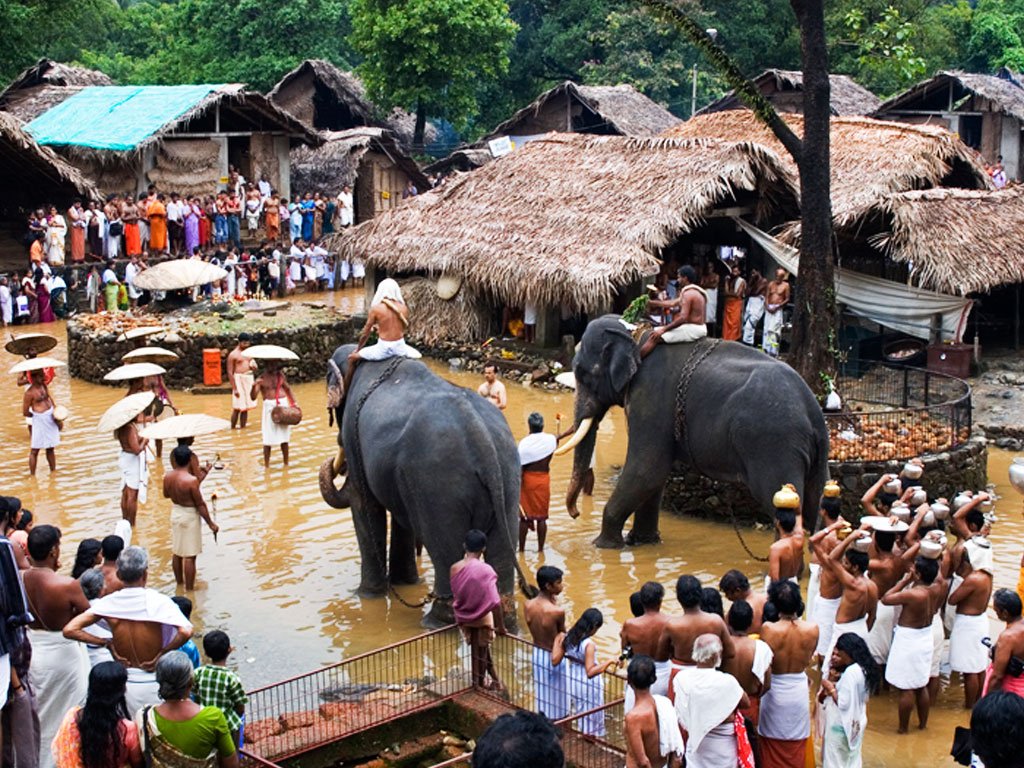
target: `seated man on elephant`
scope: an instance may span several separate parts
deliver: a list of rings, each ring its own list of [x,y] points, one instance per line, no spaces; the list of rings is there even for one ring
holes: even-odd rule
[[[705,318],[707,295],[704,289],[697,285],[697,276],[693,267],[684,264],[678,271],[680,290],[678,296],[674,299],[662,301],[656,300],[649,301],[648,307],[673,310],[674,320],[667,325],[654,329],[643,344],[640,351],[641,358],[646,357],[655,347],[659,341],[666,343],[692,342],[708,336]]]

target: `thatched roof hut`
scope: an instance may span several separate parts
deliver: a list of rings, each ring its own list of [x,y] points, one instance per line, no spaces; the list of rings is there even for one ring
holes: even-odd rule
[[[780,113],[803,113],[803,72],[768,68],[754,79],[753,83]],[[881,101],[877,96],[847,76],[831,74],[829,78],[830,84],[830,102],[831,114],[839,116],[859,116],[872,114],[878,107]],[[746,106],[733,90],[698,110],[695,115],[709,114],[722,111],[746,109]]]
[[[334,237],[332,246],[347,258],[364,258],[369,266],[397,273],[449,274],[463,279],[463,288],[513,306],[531,302],[548,307],[567,306],[578,311],[596,311],[609,304],[617,291],[660,270],[660,253],[705,222],[721,206],[752,206],[759,214],[780,213],[782,218],[795,216],[795,181],[772,151],[751,143],[549,134],[390,213]]]
[[[579,85],[570,81],[565,82],[541,94],[535,101],[518,111],[492,131],[488,138],[500,136],[530,136],[555,131],[630,136],[656,136],[680,121],[666,109],[635,89],[632,85],[600,86]]]
[[[23,122],[29,122],[76,93],[85,87],[114,85],[113,81],[103,72],[56,62],[44,58],[21,73],[0,94],[0,110],[12,114]]]
[[[424,167],[424,172],[430,174],[438,174],[442,176],[446,176],[454,172],[459,172],[463,173],[475,170],[485,165],[494,158],[488,148],[466,147],[454,151],[446,157],[436,161]]]
[[[957,295],[988,292],[1000,286],[1024,283],[1024,241],[1016,234],[1024,230],[1024,187],[1017,186],[1000,190],[935,189],[904,192],[886,196],[861,216],[849,222],[836,233],[840,237],[866,239],[871,246],[888,258],[909,267],[909,279],[922,287]]]
[[[98,192],[91,182],[48,147],[40,146],[13,116],[0,112],[0,175],[6,182],[0,186],[0,207],[6,209],[19,204],[39,204],[45,200],[57,204],[69,202],[73,197],[98,198]],[[28,194],[34,195],[35,199],[26,200]]]
[[[940,128],[881,121],[863,117],[834,117],[831,121],[831,188],[833,216],[836,226],[841,227],[875,203],[883,195],[907,190],[943,186],[973,189],[991,189],[991,181],[978,155],[952,134]],[[710,137],[731,141],[748,141],[766,146],[778,155],[791,174],[797,175],[796,164],[771,131],[750,110],[732,110],[698,116],[666,132],[666,136],[676,138]],[[794,113],[781,116],[797,135],[803,135],[803,117]]]

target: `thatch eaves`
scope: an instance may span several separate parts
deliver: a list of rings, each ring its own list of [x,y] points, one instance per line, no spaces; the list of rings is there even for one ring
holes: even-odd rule
[[[33,194],[42,198],[31,202],[39,203],[43,197],[55,202],[67,200],[79,196],[86,199],[99,199],[99,193],[92,183],[51,149],[39,145],[14,116],[0,112],[0,175],[5,182],[0,188],[0,200],[24,204],[26,194]]]
[[[566,134],[549,134],[398,208],[332,238],[332,246],[348,258],[358,257],[391,273],[453,274],[460,276],[472,292],[511,304],[535,303],[593,311],[610,302],[616,290],[659,271],[662,250],[704,222],[714,209],[737,200],[756,203],[760,212],[790,217],[795,211],[795,180],[771,151],[749,143]]]
[[[886,194],[938,186],[953,186],[974,189],[991,189],[992,183],[979,156],[956,136],[938,127],[882,121],[864,117],[832,117],[830,139],[832,212],[836,226],[842,226]],[[664,134],[678,138],[709,137],[732,141],[748,141],[764,145],[777,154],[790,173],[798,175],[795,162],[768,127],[749,110],[732,110],[696,116]],[[803,116],[787,113],[781,117],[799,137],[803,135]],[[787,230],[787,237],[798,236],[798,223]]]
[[[492,161],[494,158],[489,149],[469,146],[454,151],[447,156],[424,167],[424,173],[447,175],[453,172],[467,172],[475,170]]]
[[[996,287],[1024,282],[1024,240],[1016,235],[1024,229],[1024,187],[1015,186],[999,190],[936,189],[905,192],[886,196],[860,218],[849,223],[841,233],[855,238],[862,231],[875,231],[868,239],[869,243],[890,259],[910,265],[910,280],[922,287],[947,293],[963,295],[987,292]]]
[[[290,169],[293,190],[300,193],[321,191],[336,194],[344,184],[354,185],[360,160],[369,150],[386,156],[412,179],[418,190],[430,187],[425,176],[413,158],[409,156],[389,131],[378,127],[364,127],[341,131],[329,131],[320,133],[323,143],[317,147],[298,146],[291,151]]]
[[[635,89],[632,85],[622,84],[611,86],[586,86],[567,81],[543,93],[534,101],[497,126],[488,137],[523,134],[522,125],[538,114],[550,102],[562,99],[576,102],[588,111],[598,129],[585,131],[610,135],[637,136],[656,136],[680,122],[672,113]],[[566,131],[572,130],[567,124]]]
[[[916,84],[881,104],[874,114],[881,116],[894,115],[908,110],[916,112],[927,111],[944,112],[975,111],[979,108],[974,102],[975,96],[987,101],[987,110],[1005,113],[1024,122],[1024,89],[1011,77],[953,71],[943,71],[931,78]]]
[[[830,102],[831,114],[839,116],[859,116],[872,114],[878,107],[881,101],[876,95],[847,76],[832,74],[829,76],[830,86]],[[773,93],[803,92],[803,72],[768,68],[752,81],[771,102]],[[746,106],[733,90],[697,111],[696,115],[709,114],[722,111],[746,109]]]
[[[103,72],[61,63],[44,58],[18,75],[0,94],[0,110],[14,115],[23,122],[28,122],[85,87],[100,85],[114,85],[113,80]]]

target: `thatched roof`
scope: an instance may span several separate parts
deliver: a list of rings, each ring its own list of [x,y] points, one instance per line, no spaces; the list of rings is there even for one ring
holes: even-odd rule
[[[141,86],[92,86],[84,88],[32,121],[27,128],[41,144],[62,147],[64,151],[81,156],[114,152],[124,154],[139,153],[173,134],[187,134],[190,123],[213,113],[213,109],[219,109],[222,131],[230,120],[233,130],[250,130],[254,132],[282,132],[312,143],[320,141],[315,133],[293,117],[274,106],[262,95],[246,91],[241,84],[218,84],[213,85]]]
[[[436,281],[420,277],[415,277],[401,281],[403,297],[410,310],[410,322],[407,335],[416,342],[432,346],[440,342],[461,342],[486,338],[491,318],[490,310],[477,294],[467,288],[463,288],[450,300],[441,299],[438,294]]]
[[[874,94],[847,76],[831,74],[829,78],[830,84],[830,100],[831,114],[839,116],[859,116],[871,114],[877,108],[881,100]],[[752,81],[770,101],[777,101],[772,95],[786,93],[803,93],[803,72],[768,68]],[[697,111],[697,115],[747,108],[733,90],[724,96]],[[796,111],[802,113],[802,101],[783,105],[776,104],[777,109],[781,107],[788,112]]]
[[[837,226],[841,226],[886,194],[943,185],[979,189],[991,189],[991,181],[980,158],[956,136],[941,128],[875,120],[864,117],[834,117],[831,121],[831,189],[833,217]],[[697,116],[669,131],[664,135],[678,138],[709,137],[732,141],[749,141],[764,145],[777,154],[792,174],[797,175],[796,164],[771,131],[750,110],[732,110]],[[801,115],[788,114],[781,116],[797,135],[803,136],[803,119]]]
[[[670,112],[635,89],[632,85],[624,84],[613,86],[586,86],[567,81],[542,94],[533,102],[496,127],[488,136],[521,135],[534,131],[524,130],[524,126],[544,108],[560,100],[568,100],[582,106],[590,127],[585,127],[582,132],[630,136],[656,136],[679,122]]]
[[[103,72],[56,62],[45,58],[20,73],[0,94],[0,110],[13,114],[24,122],[29,122],[85,87],[99,85],[114,85],[113,81]]]
[[[412,179],[418,189],[425,189],[430,185],[417,164],[396,141],[390,132],[382,128],[364,127],[344,131],[322,132],[323,144],[315,148],[300,146],[291,151],[290,167],[293,192],[301,193],[319,191],[337,193],[344,184],[354,185],[360,161],[366,152],[373,151],[387,156]]]
[[[350,258],[357,257],[392,273],[457,274],[471,291],[516,305],[530,301],[553,307],[564,304],[591,312],[611,300],[616,290],[659,270],[661,250],[701,224],[716,206],[740,203],[757,204],[760,213],[777,212],[789,217],[795,214],[795,182],[772,151],[748,143],[551,134],[533,141],[470,174],[462,175],[440,188],[333,238],[330,246]]]
[[[79,196],[88,199],[99,199],[99,193],[90,181],[50,149],[39,145],[23,128],[18,120],[13,116],[0,112],[0,176],[5,182],[0,188],[0,199],[4,204],[8,202],[37,204],[46,200],[56,203],[64,202]],[[26,200],[32,194],[36,199]]]
[[[916,84],[881,104],[874,114],[881,116],[897,114],[904,110],[945,112],[968,111],[981,111],[975,101],[975,96],[988,101],[987,110],[1002,112],[1024,121],[1024,89],[1011,78],[984,74],[967,73],[959,71],[943,71],[931,78]]]
[[[453,151],[450,155],[428,165],[423,169],[425,173],[434,173],[446,175],[452,172],[468,172],[483,166],[494,159],[489,149],[485,148],[467,147]]]
[[[1024,240],[1016,234],[1024,230],[1024,187],[1016,186],[998,190],[935,189],[905,192],[884,197],[869,211],[846,226],[844,234],[856,236],[873,231],[867,241],[890,259],[910,265],[910,278],[922,287],[953,294],[984,293],[998,286],[1024,282]]]

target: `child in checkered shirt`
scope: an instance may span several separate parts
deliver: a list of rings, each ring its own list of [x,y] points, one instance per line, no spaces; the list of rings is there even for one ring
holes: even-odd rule
[[[237,674],[226,667],[227,658],[233,649],[227,634],[219,629],[206,634],[203,639],[203,650],[211,663],[197,668],[193,677],[193,696],[200,705],[218,707],[223,711],[236,746],[241,746],[241,733],[247,699],[241,682]]]

